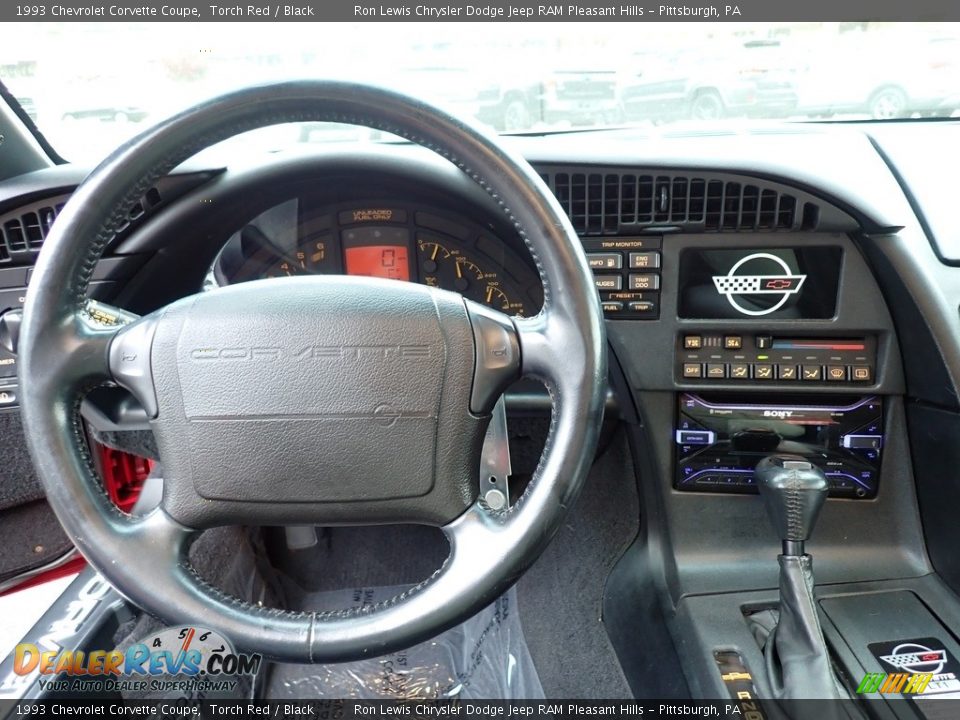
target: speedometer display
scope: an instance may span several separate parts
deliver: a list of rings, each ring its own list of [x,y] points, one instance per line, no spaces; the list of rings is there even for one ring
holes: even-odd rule
[[[483,263],[471,259],[459,247],[428,236],[421,236],[417,242],[421,278],[424,283],[431,286],[453,289],[471,299],[488,305],[507,314],[518,315],[526,315],[526,309],[521,299],[511,300],[508,293],[504,288],[504,280],[495,267],[482,267]]]
[[[532,266],[486,228],[433,210],[378,204],[376,213],[355,204],[347,205],[302,207],[304,200],[299,198],[281,204],[255,218],[231,238],[218,259],[216,275],[228,284],[256,279],[315,274],[346,274],[415,282],[460,293],[467,298],[508,314],[524,316],[535,314],[542,304],[542,287]]]
[[[376,277],[406,281],[412,280],[408,256],[409,234],[408,229],[401,227],[387,227],[366,226],[342,231],[344,270],[346,274]]]
[[[407,281],[411,280],[406,246],[382,245],[344,248],[344,261],[346,274],[376,277]]]

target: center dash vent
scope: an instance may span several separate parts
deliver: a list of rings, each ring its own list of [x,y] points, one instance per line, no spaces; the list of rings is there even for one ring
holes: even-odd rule
[[[624,234],[651,228],[676,228],[688,232],[757,231],[785,231],[815,229],[819,216],[818,204],[771,183],[731,175],[673,173],[601,172],[554,170],[540,172],[580,235]]]

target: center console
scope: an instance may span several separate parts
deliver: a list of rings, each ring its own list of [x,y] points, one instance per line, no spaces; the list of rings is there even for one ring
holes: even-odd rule
[[[898,654],[891,648],[871,653],[871,644],[904,640],[954,653],[939,623],[949,628],[960,611],[930,578],[907,440],[901,350],[883,293],[855,244],[847,237],[822,233],[805,236],[769,233],[749,238],[677,234],[660,241],[660,312],[657,322],[619,322],[608,313],[607,333],[637,408],[638,424],[634,439],[648,540],[637,544],[635,562],[623,561],[622,578],[615,575],[611,587],[657,587],[660,600],[675,613],[667,619],[672,642],[683,642],[682,672],[693,696],[716,698],[734,692],[767,699],[777,697],[754,620],[778,623],[783,601],[778,556],[784,551],[759,495],[756,468],[766,457],[783,456],[825,477],[827,498],[806,548],[815,566],[815,602],[808,616],[819,615],[827,648],[851,696],[868,673],[897,672],[881,658]],[[900,622],[896,613],[900,607],[924,616],[923,622]],[[631,599],[635,607],[651,602],[639,589]],[[656,635],[652,622],[633,634]],[[878,617],[858,617],[860,604]],[[918,610],[925,603],[936,623]],[[778,658],[794,657],[781,647]]]

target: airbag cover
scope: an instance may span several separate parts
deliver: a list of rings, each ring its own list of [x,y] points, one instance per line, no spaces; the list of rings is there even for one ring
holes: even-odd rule
[[[253,282],[195,296],[170,307],[158,330],[151,355],[160,411],[154,427],[166,443],[190,449],[173,478],[166,478],[181,487],[188,481],[198,499],[231,503],[284,504],[362,503],[427,497],[435,488],[438,475],[438,426],[446,402],[465,407],[473,370],[470,323],[461,297],[412,284],[360,278],[294,278]]]

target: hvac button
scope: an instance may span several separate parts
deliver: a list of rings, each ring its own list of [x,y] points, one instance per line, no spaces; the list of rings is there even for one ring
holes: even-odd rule
[[[801,376],[803,381],[819,381],[822,379],[821,372],[821,367],[817,365],[803,365],[801,368]]]
[[[773,379],[773,374],[774,366],[770,364],[754,364],[754,378],[768,380]]]
[[[869,366],[853,366],[851,369],[851,380],[858,382],[868,382],[872,380],[872,368]]]
[[[684,378],[702,378],[702,366],[698,363],[683,363],[682,373]]]
[[[777,365],[778,379],[783,380],[794,381],[798,379],[797,369],[797,365],[785,365],[781,364]]]
[[[722,379],[726,377],[726,365],[721,363],[717,364],[711,363],[706,365],[706,377],[712,379]]]
[[[729,367],[729,377],[733,379],[749,379],[750,375],[749,371],[750,369],[749,364],[743,363],[731,363]]]
[[[845,382],[847,378],[846,366],[828,366],[827,368],[826,377],[828,381],[839,382]]]

